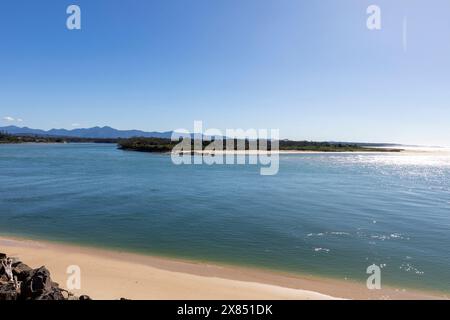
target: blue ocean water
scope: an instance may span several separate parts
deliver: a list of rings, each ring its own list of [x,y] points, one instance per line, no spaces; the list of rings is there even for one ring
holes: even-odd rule
[[[0,145],[0,233],[83,244],[157,255],[250,266],[307,274],[365,281],[367,267],[372,264],[382,265],[382,283],[401,287],[412,287],[450,291],[450,156],[410,156],[384,153],[368,154],[306,154],[280,155],[280,172],[274,176],[260,176],[258,166],[242,165],[189,165],[175,166],[168,155],[121,151],[111,144],[32,144],[28,145]]]

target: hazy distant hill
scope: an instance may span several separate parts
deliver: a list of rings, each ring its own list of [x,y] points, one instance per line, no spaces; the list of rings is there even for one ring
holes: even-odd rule
[[[0,131],[6,132],[13,135],[34,135],[45,136],[66,137],[89,138],[120,138],[143,137],[166,138],[171,138],[172,131],[164,132],[148,132],[137,130],[118,130],[107,126],[103,127],[98,127],[78,129],[69,130],[65,129],[52,129],[47,131],[38,129],[34,129],[26,127],[7,126],[5,127],[0,127]]]

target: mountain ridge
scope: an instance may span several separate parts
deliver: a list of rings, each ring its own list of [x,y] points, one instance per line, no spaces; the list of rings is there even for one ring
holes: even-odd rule
[[[0,131],[2,131],[12,135],[34,135],[58,137],[96,138],[110,139],[138,137],[159,138],[171,138],[173,131],[159,132],[153,131],[149,132],[138,130],[119,130],[108,126],[100,127],[99,126],[88,128],[70,129],[72,130],[64,129],[51,129],[49,130],[35,129],[27,127],[9,126],[0,127]]]

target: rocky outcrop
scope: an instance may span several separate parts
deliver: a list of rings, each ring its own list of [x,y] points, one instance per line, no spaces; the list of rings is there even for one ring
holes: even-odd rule
[[[82,296],[78,298],[69,292],[59,287],[58,283],[52,281],[49,270],[43,266],[39,268],[33,269],[22,262],[9,257],[6,254],[0,253],[0,301],[5,300],[90,300],[89,296]]]
[[[20,294],[21,296],[20,288],[18,288],[13,284],[15,283],[4,282],[0,279],[0,301],[17,300],[19,300]]]
[[[32,268],[25,264],[19,261],[12,264],[13,269],[12,270],[12,271],[15,277],[16,276],[18,281],[22,281],[26,280],[26,279],[33,270]]]

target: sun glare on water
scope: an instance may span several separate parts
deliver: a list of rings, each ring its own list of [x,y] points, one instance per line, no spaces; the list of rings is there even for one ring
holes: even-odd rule
[[[450,148],[404,147],[404,151],[397,153],[388,153],[369,155],[364,155],[358,156],[358,162],[362,162],[374,164],[385,165],[408,166],[435,167],[450,167]]]

